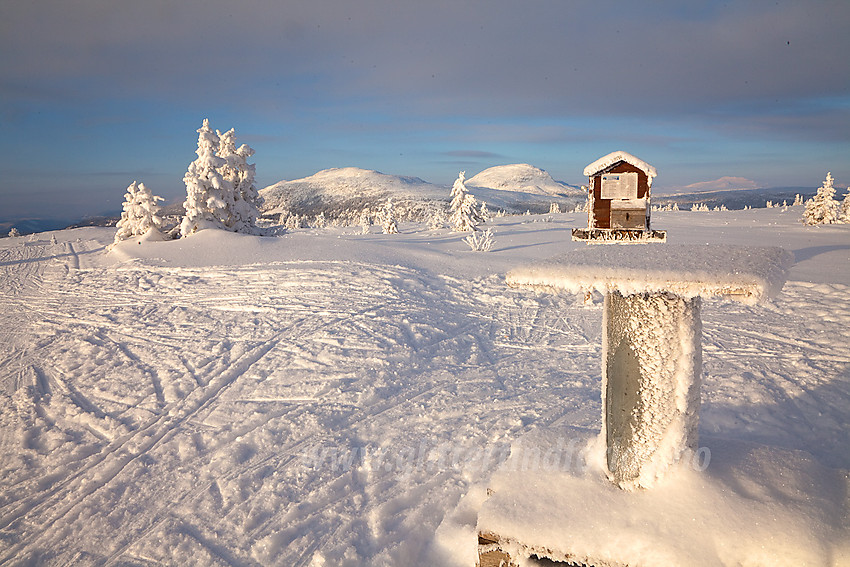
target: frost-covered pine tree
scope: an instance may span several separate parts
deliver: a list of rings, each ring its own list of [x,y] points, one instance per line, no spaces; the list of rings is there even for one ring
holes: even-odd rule
[[[839,222],[850,224],[850,187],[848,187],[847,192],[840,206],[839,211]]]
[[[550,206],[549,214],[558,214],[561,212],[560,209],[559,204],[555,202],[552,202]]]
[[[433,208],[429,217],[428,226],[430,230],[435,230],[442,229],[445,225],[447,221],[444,208],[441,204],[439,204]]]
[[[12,227],[9,232],[8,235],[10,237],[19,237],[20,233],[18,229],[14,227]]]
[[[363,209],[360,213],[359,219],[359,223],[361,228],[361,234],[369,234],[371,225],[371,220],[370,215],[368,209]]]
[[[118,242],[132,237],[146,234],[151,230],[159,230],[163,224],[159,214],[160,208],[156,201],[164,201],[162,197],[152,195],[151,191],[142,183],[134,181],[127,189],[123,206],[123,211],[120,219],[116,225],[117,230],[115,235],[114,242]]]
[[[225,179],[230,182],[233,187],[233,194],[230,200],[231,204],[230,224],[228,228],[236,232],[255,233],[257,228],[257,219],[260,215],[259,206],[260,196],[254,183],[256,169],[253,163],[248,163],[248,158],[255,154],[253,148],[245,143],[236,148],[235,135],[232,128],[221,137],[221,142],[219,146],[219,156],[227,161],[226,172],[222,172]]]
[[[461,171],[452,188],[451,193],[450,216],[449,221],[453,230],[457,232],[475,231],[477,219],[476,202],[475,197],[466,192],[465,182],[465,172]]]
[[[482,201],[481,205],[478,211],[478,220],[482,223],[487,223],[491,219],[491,215],[489,210],[487,206],[487,203]]]
[[[397,226],[394,215],[392,200],[389,197],[386,203],[380,214],[380,218],[383,234],[395,234],[399,232]]]
[[[190,164],[184,178],[187,190],[187,196],[184,206],[186,213],[180,225],[181,236],[186,236],[207,228],[227,229],[232,223],[230,205],[232,203],[233,187],[231,182],[224,179],[220,171],[227,161],[217,155],[220,144],[219,136],[210,129],[208,120],[204,119],[202,127],[198,131],[198,147],[196,151],[198,158]]]
[[[834,198],[835,190],[833,185],[834,181],[830,171],[828,172],[825,180],[813,198],[805,202],[805,209],[802,218],[802,222],[807,225],[828,224],[838,222],[839,204]]]

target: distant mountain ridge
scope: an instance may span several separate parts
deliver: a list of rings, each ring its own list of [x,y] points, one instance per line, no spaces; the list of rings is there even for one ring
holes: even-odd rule
[[[263,199],[262,212],[267,215],[291,212],[303,215],[315,215],[321,212],[334,215],[345,209],[376,208],[390,197],[399,202],[444,203],[450,201],[450,186],[431,184],[417,177],[399,176],[354,167],[324,169],[311,176],[290,181],[281,181],[260,190],[260,195]],[[557,182],[545,171],[527,164],[491,167],[465,182],[469,190],[479,201],[487,202],[490,207],[516,212],[546,212],[553,202],[575,203],[578,196],[584,197],[581,190],[567,184]]]
[[[812,197],[817,193],[817,188],[807,187],[773,187],[771,188],[722,190],[656,196],[652,198],[652,204],[662,206],[669,204],[675,204],[681,208],[704,204],[711,208],[723,205],[732,210],[748,207],[757,208],[764,207],[768,200],[776,204],[782,204],[785,200],[789,205],[793,203],[796,195],[800,194],[805,200]]]

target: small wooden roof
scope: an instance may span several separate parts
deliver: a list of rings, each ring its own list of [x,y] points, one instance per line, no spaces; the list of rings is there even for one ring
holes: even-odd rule
[[[624,151],[615,151],[595,161],[587,166],[583,172],[584,176],[591,177],[611,167],[617,163],[622,161],[630,164],[644,172],[648,177],[650,181],[657,176],[657,172],[655,168],[642,160]]]

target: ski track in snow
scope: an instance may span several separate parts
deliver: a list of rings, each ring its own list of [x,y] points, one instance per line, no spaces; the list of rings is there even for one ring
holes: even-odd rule
[[[308,261],[191,269],[127,264],[110,268],[80,268],[80,254],[97,252],[94,242],[57,243],[32,239],[0,249],[0,451],[0,564],[217,565],[407,564],[422,557],[442,517],[472,485],[484,483],[506,453],[496,451],[530,428],[558,423],[598,429],[601,302],[586,305],[577,297],[537,295],[508,289],[498,276],[470,281],[397,266],[335,261]],[[850,286],[791,282],[767,308],[708,301],[703,310],[704,379],[701,430],[711,434],[806,450],[830,466],[850,468],[850,443],[842,417],[850,401],[850,347],[846,342]]]

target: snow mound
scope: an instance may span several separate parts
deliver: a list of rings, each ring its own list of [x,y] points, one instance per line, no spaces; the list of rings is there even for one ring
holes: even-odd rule
[[[311,176],[295,180],[278,182],[259,191],[264,202],[263,213],[270,213],[291,210],[297,211],[301,214],[314,214],[329,207],[363,208],[391,197],[395,200],[414,199],[426,200],[447,199],[448,193],[445,188],[427,182],[417,177],[389,175],[381,172],[353,167],[324,169]]]
[[[515,269],[507,274],[508,285],[561,289],[570,293],[603,292],[615,290],[625,294],[672,292],[686,298],[701,296],[722,296],[751,304],[756,303],[779,292],[784,284],[787,272],[793,262],[793,254],[781,248],[773,247],[751,247],[720,245],[691,246],[683,245],[640,248],[615,246],[578,249],[561,256]]]
[[[823,467],[804,452],[711,438],[690,463],[682,463],[676,473],[655,489],[633,492],[621,490],[606,480],[604,472],[583,457],[583,444],[593,442],[593,434],[573,428],[537,430],[512,444],[510,458],[488,484],[494,495],[484,503],[478,517],[477,531],[500,535],[515,559],[530,553],[560,561],[575,561],[597,565],[688,566],[753,565],[847,565],[847,525],[843,518],[847,500],[847,480],[843,472]]]
[[[511,191],[539,195],[561,196],[583,194],[579,189],[554,180],[548,172],[528,164],[515,164],[492,167],[484,170],[466,181],[467,186]]]

